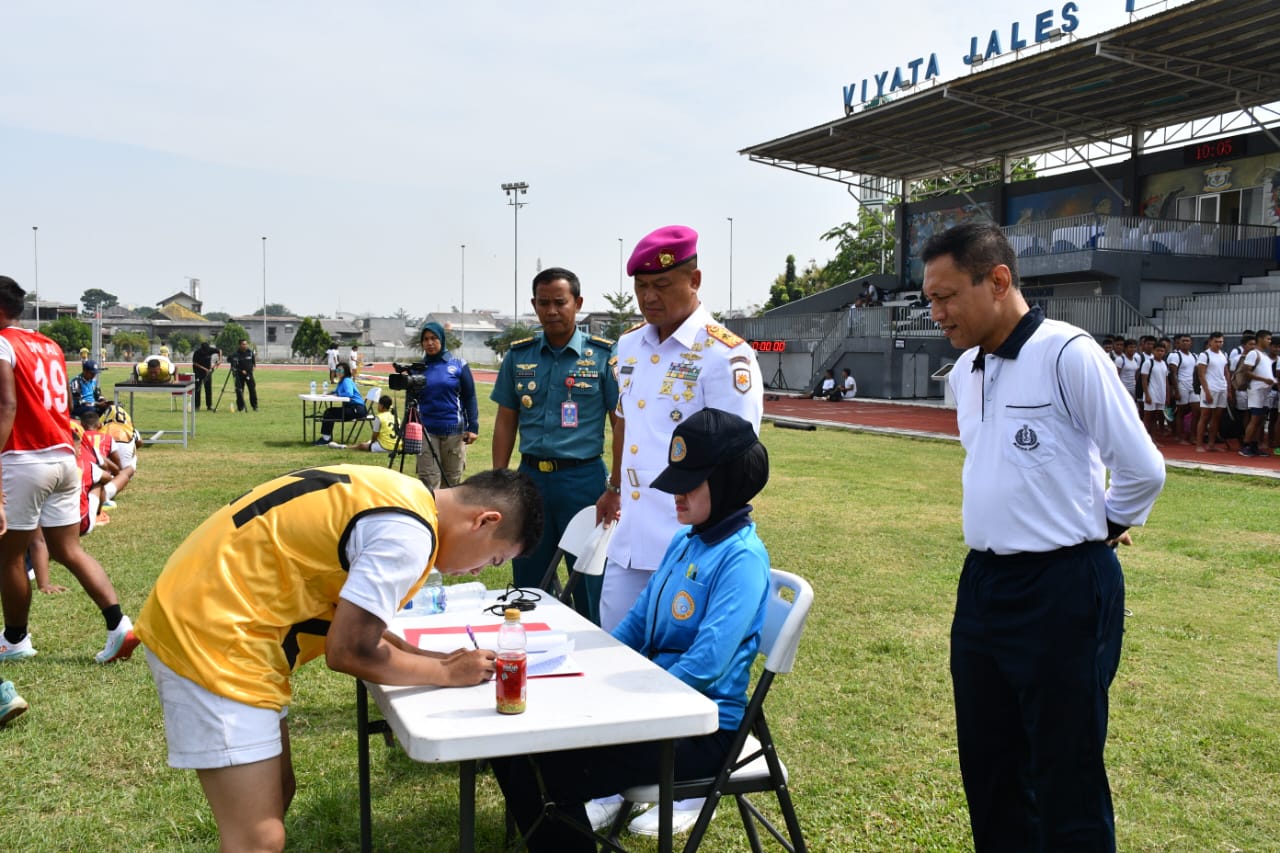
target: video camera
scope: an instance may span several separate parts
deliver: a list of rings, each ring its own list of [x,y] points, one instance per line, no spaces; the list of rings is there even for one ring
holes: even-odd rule
[[[408,365],[392,362],[393,373],[388,375],[388,389],[398,391],[417,392],[422,390],[426,385],[425,362],[416,362]]]

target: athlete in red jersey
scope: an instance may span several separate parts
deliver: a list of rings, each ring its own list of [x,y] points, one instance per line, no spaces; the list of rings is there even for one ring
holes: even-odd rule
[[[31,592],[23,557],[38,528],[42,528],[51,557],[67,567],[102,612],[108,632],[106,646],[95,657],[101,664],[128,657],[137,644],[129,618],[123,614],[115,590],[101,565],[82,548],[79,540],[81,475],[68,423],[68,394],[64,357],[59,346],[41,334],[16,326],[23,312],[25,291],[11,278],[0,275],[0,448],[0,477],[4,499],[0,507],[0,600],[3,604],[4,630],[0,640],[0,662],[35,656],[36,652],[27,631]]]

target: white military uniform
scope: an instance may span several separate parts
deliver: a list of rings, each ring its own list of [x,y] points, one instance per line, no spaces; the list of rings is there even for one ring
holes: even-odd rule
[[[658,568],[678,524],[672,495],[649,488],[650,483],[667,467],[669,442],[677,424],[703,408],[718,408],[748,420],[758,435],[763,407],[763,383],[754,350],[742,339],[720,326],[701,304],[665,341],[658,342],[657,328],[646,323],[618,339],[615,367],[619,392],[617,413],[625,422],[621,470],[621,519],[610,541],[601,605],[601,625],[609,631],[633,605],[635,596],[618,587],[619,576],[629,568],[645,575],[630,579],[637,593],[650,573]]]

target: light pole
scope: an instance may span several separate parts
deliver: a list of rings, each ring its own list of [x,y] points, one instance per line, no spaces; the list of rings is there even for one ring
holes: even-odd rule
[[[267,261],[266,246],[267,236],[262,236],[262,264],[263,296],[263,353],[265,358],[267,351]]]
[[[460,244],[461,254],[461,308],[460,327],[461,351],[460,355],[465,359],[465,325],[466,321],[465,300],[465,254],[466,244]]]
[[[527,203],[519,201],[520,196],[527,194],[528,186],[527,182],[520,181],[500,184],[509,200],[508,204],[513,207],[514,232],[513,249],[513,323],[518,321],[519,284],[518,275],[518,217],[519,209]]]
[[[733,306],[733,217],[726,217],[729,224],[729,309],[728,316],[732,316]]]
[[[32,226],[33,234],[33,287],[35,310],[35,322],[36,330],[38,331],[40,319],[39,314],[38,264],[38,226]]]
[[[620,295],[623,291],[623,287],[625,266],[623,258],[624,246],[623,237],[617,238],[619,246],[619,279],[618,292]]]

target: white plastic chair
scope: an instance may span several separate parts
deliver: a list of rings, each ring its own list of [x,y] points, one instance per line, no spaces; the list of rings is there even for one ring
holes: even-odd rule
[[[614,525],[597,525],[595,520],[596,508],[594,504],[590,504],[575,514],[563,533],[539,586],[567,604],[571,602],[571,594],[581,575],[599,576],[603,574],[608,543],[613,533]],[[566,555],[576,557],[574,567],[562,589],[559,579],[558,570],[561,559]]]
[[[715,778],[675,782],[674,799],[706,798],[684,849],[685,853],[696,851],[723,796],[735,798],[752,851],[762,852],[756,823],[762,824],[789,853],[805,853],[806,847],[789,792],[787,770],[778,757],[764,714],[764,702],[775,675],[792,671],[803,629],[813,600],[812,587],[799,576],[772,568],[760,652],[766,656],[764,668],[752,694],[736,739],[727,753],[730,757]],[[635,786],[622,792],[624,803],[608,837],[614,843],[629,818],[632,803],[659,801],[658,785]],[[790,841],[747,799],[747,794],[774,791],[784,819]],[[783,596],[784,591],[790,591],[791,601]]]

